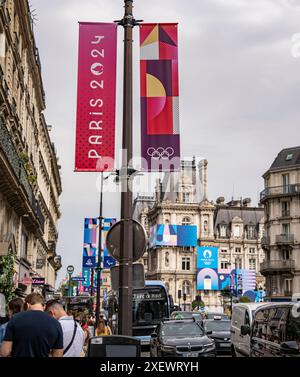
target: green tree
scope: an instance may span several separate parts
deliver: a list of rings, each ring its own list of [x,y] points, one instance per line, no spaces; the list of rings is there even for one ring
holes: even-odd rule
[[[194,310],[196,308],[204,307],[205,305],[203,301],[201,300],[202,301],[198,301],[194,300],[192,303],[192,309]]]
[[[240,296],[239,302],[242,303],[247,303],[252,302],[250,298],[246,296],[242,296],[241,298]]]
[[[15,288],[13,282],[14,269],[16,256],[15,255],[11,250],[7,255],[1,256],[0,257],[0,292],[3,293],[5,297],[7,302],[14,298],[15,294]]]

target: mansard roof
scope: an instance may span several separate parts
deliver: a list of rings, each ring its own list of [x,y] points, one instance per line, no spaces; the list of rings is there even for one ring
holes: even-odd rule
[[[297,147],[287,148],[280,151],[270,168],[269,171],[299,167],[300,167],[300,146]]]
[[[217,209],[215,219],[215,230],[219,224],[225,224],[229,225],[233,220],[234,218],[238,217],[242,219],[245,226],[250,225],[258,225],[261,220],[264,216],[264,208],[253,208],[241,207],[231,208],[222,207]]]

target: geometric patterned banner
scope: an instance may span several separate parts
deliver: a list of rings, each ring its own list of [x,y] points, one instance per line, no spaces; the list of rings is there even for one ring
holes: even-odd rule
[[[141,92],[141,121],[142,169],[146,171],[177,171],[180,167],[180,146],[179,123],[179,90],[178,67],[178,23],[170,24],[144,24],[140,25],[140,70]]]

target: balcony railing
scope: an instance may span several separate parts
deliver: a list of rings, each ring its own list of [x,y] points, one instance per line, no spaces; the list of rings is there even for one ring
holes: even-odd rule
[[[268,246],[270,243],[270,237],[268,236],[263,236],[261,240],[261,245],[264,246]]]
[[[260,200],[263,201],[268,198],[273,196],[290,195],[300,194],[300,184],[288,184],[290,185],[281,186],[269,187],[264,189],[260,194]]]
[[[292,272],[295,268],[295,261],[293,260],[271,260],[269,261],[264,261],[264,262],[260,264],[260,269],[261,273],[269,271],[269,272],[273,272],[279,271],[277,272],[283,271],[287,271]]]
[[[277,244],[281,244],[286,245],[295,243],[294,242],[294,234],[282,234],[280,235],[276,235],[276,242]]]
[[[6,127],[0,119],[0,149],[2,149],[16,177],[21,185],[25,191],[34,213],[44,231],[44,227],[45,219],[42,213],[41,208],[38,202],[35,198],[30,184],[29,183],[25,169],[22,162],[12,141],[8,131]]]

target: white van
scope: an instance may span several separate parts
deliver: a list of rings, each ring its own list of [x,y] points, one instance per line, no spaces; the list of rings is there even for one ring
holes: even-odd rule
[[[231,321],[231,344],[232,356],[243,356],[250,357],[250,334],[244,335],[241,334],[241,326],[245,325],[251,327],[254,313],[256,309],[262,306],[268,305],[268,303],[238,303],[233,306]]]

